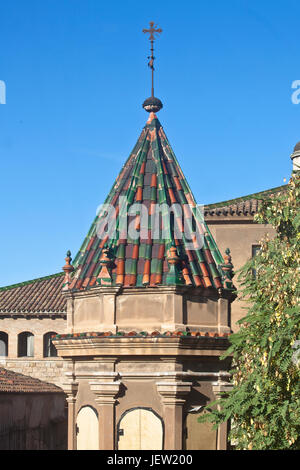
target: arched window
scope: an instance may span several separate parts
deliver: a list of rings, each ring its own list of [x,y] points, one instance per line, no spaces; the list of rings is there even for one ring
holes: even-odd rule
[[[205,407],[197,405],[191,407],[192,409],[187,413],[185,421],[184,444],[184,450],[217,450],[217,431],[213,429],[213,425],[209,422],[205,423],[199,423],[198,418],[204,414],[209,413],[205,410],[202,409]]]
[[[49,332],[44,335],[44,357],[57,357],[57,351],[55,347],[52,342],[52,336],[57,335],[57,333],[55,332]]]
[[[91,406],[83,406],[80,410],[77,416],[76,426],[77,440],[77,450],[99,450],[98,414]]]
[[[135,408],[126,411],[122,416],[119,422],[117,431],[118,435],[118,450],[163,450],[163,422],[160,416],[157,415],[152,409],[146,408]]]
[[[33,357],[34,355],[34,336],[32,333],[28,332],[23,332],[18,335],[18,356],[21,357]]]
[[[4,332],[0,332],[0,356],[7,356],[8,354],[8,335]]]

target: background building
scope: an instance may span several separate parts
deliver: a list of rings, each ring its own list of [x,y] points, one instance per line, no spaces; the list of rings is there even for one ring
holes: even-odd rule
[[[0,367],[0,450],[61,450],[66,449],[67,441],[67,419],[64,393],[59,387]]]

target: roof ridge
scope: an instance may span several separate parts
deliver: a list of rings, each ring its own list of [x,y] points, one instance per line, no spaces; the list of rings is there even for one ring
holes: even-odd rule
[[[64,274],[62,271],[61,273],[57,273],[50,275],[38,278],[31,280],[25,281],[11,285],[0,287],[0,291],[4,291],[18,287],[22,287],[22,286],[31,284],[39,282],[56,277],[63,276]]]
[[[228,200],[222,201],[217,203],[205,204],[205,209],[209,208],[222,207],[226,205],[232,204],[232,203],[245,201],[251,199],[255,199],[255,198],[259,199],[258,195],[264,195],[271,194],[274,192],[278,192],[282,189],[286,188],[287,186],[288,185],[283,185],[277,187],[251,194]]]

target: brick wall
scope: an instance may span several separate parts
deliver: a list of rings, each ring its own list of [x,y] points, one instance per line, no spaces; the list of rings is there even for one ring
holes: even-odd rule
[[[52,383],[61,387],[62,384],[65,380],[65,372],[71,371],[71,364],[64,362],[61,358],[55,357],[44,357],[44,335],[49,332],[55,332],[59,334],[65,333],[66,325],[66,320],[63,318],[27,318],[23,317],[14,318],[2,317],[0,320],[0,332],[5,332],[8,336],[8,357],[0,356],[0,365],[6,368],[25,375],[40,379],[40,380]],[[31,332],[34,336],[34,357],[18,357],[18,335],[23,332]]]

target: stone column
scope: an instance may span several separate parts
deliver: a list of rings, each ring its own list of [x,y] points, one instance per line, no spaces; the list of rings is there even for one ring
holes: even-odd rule
[[[68,404],[68,450],[76,450],[77,446],[76,437],[77,436],[76,429],[76,412],[75,414],[76,397],[78,389],[78,383],[74,380],[70,381],[70,382],[62,384],[62,388],[67,395],[66,399]]]
[[[183,295],[182,290],[175,287],[169,287],[167,292],[165,289],[164,304],[164,309],[163,322],[161,325],[162,330],[171,331],[185,329],[186,325],[184,324],[183,313]]]
[[[74,300],[73,296],[70,292],[66,291],[65,290],[63,294],[66,298],[67,302],[67,332],[69,333],[73,333],[74,331]]]
[[[116,294],[119,289],[120,288],[116,289],[113,289],[113,291],[108,293],[104,292],[102,293],[103,317],[103,322],[107,331],[112,331],[110,332],[116,333],[117,330],[116,325]],[[108,288],[106,287],[106,289],[110,289]]]
[[[228,431],[227,433],[228,424],[229,423],[225,422],[219,425],[217,433],[217,450],[227,450],[228,438]],[[213,392],[217,400],[218,399],[222,397],[224,392],[227,392],[232,389],[232,384],[223,380],[219,377],[217,382],[212,383],[212,386]],[[218,405],[219,410],[220,409],[220,405]]]
[[[18,357],[18,335],[16,334],[9,334],[8,337],[8,355],[7,359],[14,359]]]
[[[94,381],[90,382],[90,387],[96,396],[95,400],[98,406],[99,424],[99,450],[115,450],[115,409],[116,397],[119,392],[121,381],[109,381]]]
[[[218,333],[230,333],[229,320],[229,303],[228,299],[223,298],[219,296],[218,303]]]
[[[37,359],[43,359],[44,357],[44,350],[43,335],[36,334],[34,337],[34,357]]]
[[[164,408],[164,421],[165,429],[164,450],[181,450],[183,447],[183,438],[182,434],[183,430],[183,413],[182,411],[187,395],[191,390],[192,382],[156,382],[157,389],[161,396]]]

